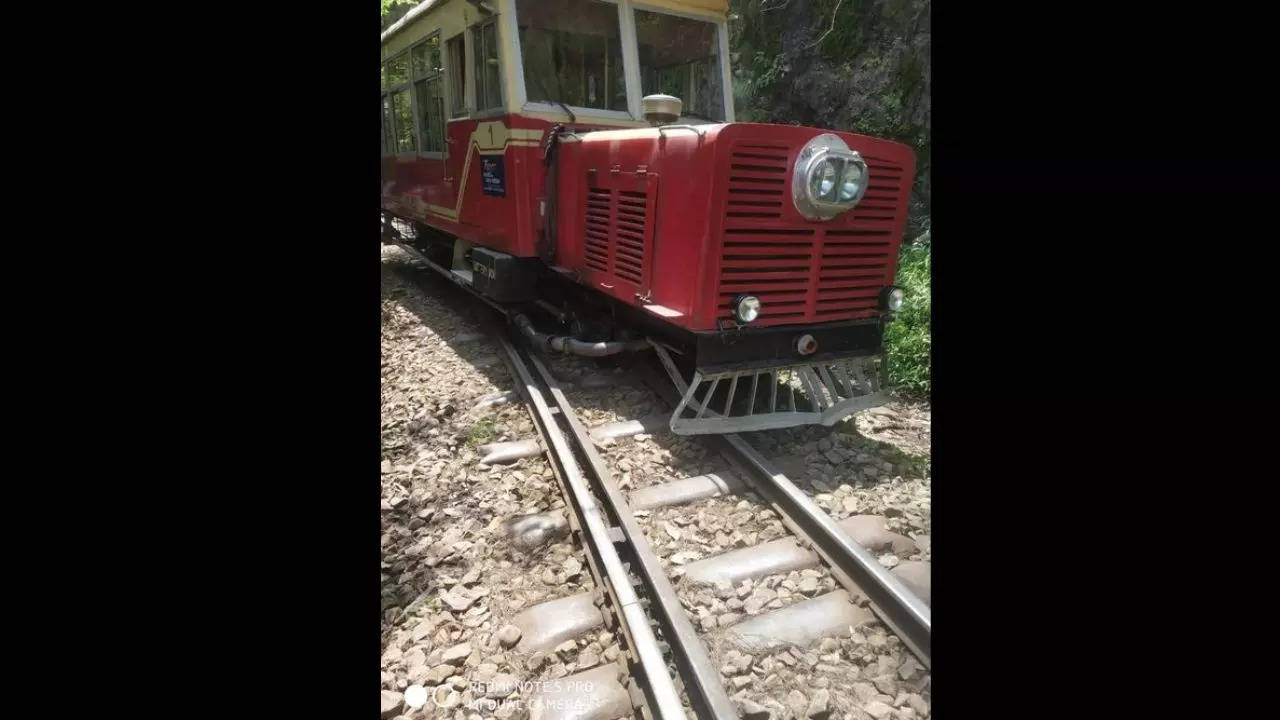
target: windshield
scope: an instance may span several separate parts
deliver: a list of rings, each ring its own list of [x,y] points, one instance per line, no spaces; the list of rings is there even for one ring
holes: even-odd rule
[[[618,6],[596,0],[562,0],[555,2],[519,0],[516,6],[527,97],[532,101],[563,103],[570,106],[624,111],[628,109],[621,48]]]
[[[663,93],[681,98],[685,112],[718,121],[725,119],[724,98],[717,25],[710,22],[636,9],[634,13],[643,91],[644,95]]]

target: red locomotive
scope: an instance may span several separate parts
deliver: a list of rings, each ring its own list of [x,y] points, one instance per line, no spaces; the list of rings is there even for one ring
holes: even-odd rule
[[[907,145],[857,134],[795,126],[734,123],[724,0],[427,0],[382,34],[382,206],[384,235],[411,242],[444,273],[506,310],[523,332],[544,349],[598,355],[653,346],[684,396],[670,423],[681,434],[752,430],[809,423],[832,424],[851,412],[883,401],[883,328],[903,299],[893,282],[915,160]]]

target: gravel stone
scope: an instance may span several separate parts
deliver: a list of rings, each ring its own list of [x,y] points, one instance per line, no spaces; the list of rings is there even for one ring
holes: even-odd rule
[[[787,696],[787,705],[796,717],[803,717],[808,705],[808,700],[802,692],[792,689]]]
[[[829,705],[830,695],[829,691],[825,689],[819,689],[814,692],[810,699],[806,712],[807,717],[817,720],[824,720],[830,713]]]
[[[519,641],[522,635],[521,631],[517,626],[508,624],[502,627],[497,634],[497,638],[503,648],[509,648],[515,646]]]
[[[434,631],[435,627],[433,623],[429,620],[424,620],[416,625],[412,632],[412,639],[415,644],[423,642],[429,638]]]
[[[929,715],[929,705],[919,694],[909,693],[906,699],[907,704],[914,709],[917,714],[923,717]]]
[[[459,666],[471,655],[472,651],[471,645],[467,643],[463,643],[450,648],[443,653],[441,657],[442,662],[450,665]]]
[[[880,675],[872,680],[875,687],[881,692],[892,697],[897,695],[898,689],[898,682],[890,675]]]
[[[442,684],[455,673],[456,669],[453,665],[441,664],[431,668],[426,678],[427,684],[436,685]]]
[[[738,699],[741,716],[744,720],[767,720],[773,716],[770,710],[756,702],[746,698]]]
[[[577,654],[577,646],[575,642],[571,640],[568,640],[555,647],[554,651],[562,660],[567,661]]]
[[[384,720],[394,717],[398,715],[403,705],[403,694],[399,692],[384,690],[381,693],[381,718]]]
[[[880,720],[887,717],[893,713],[893,708],[885,703],[878,700],[875,700],[863,706],[862,710],[876,720]]]
[[[818,580],[813,577],[806,577],[799,583],[798,588],[800,592],[808,596],[812,596],[817,593],[819,587]]]
[[[442,709],[450,709],[457,706],[462,703],[462,698],[458,691],[454,689],[450,689],[447,694],[442,699],[437,702],[433,694],[432,700]]]

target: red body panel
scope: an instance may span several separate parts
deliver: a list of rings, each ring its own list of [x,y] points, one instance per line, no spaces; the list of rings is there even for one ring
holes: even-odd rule
[[[545,180],[539,141],[549,126],[547,122],[514,115],[480,119],[461,119],[448,122],[446,128],[446,151],[442,159],[424,156],[383,158],[382,206],[398,216],[419,221],[471,242],[523,257],[535,256],[538,227],[537,200]],[[485,194],[481,165],[486,158],[502,158],[505,196]]]
[[[573,271],[577,281],[628,304],[663,306],[666,321],[690,330],[714,330],[719,322],[731,325],[729,305],[739,292],[758,296],[764,309],[753,326],[818,323],[877,316],[879,292],[893,281],[914,170],[914,155],[906,145],[851,133],[835,132],[868,163],[871,182],[859,206],[828,221],[807,220],[796,211],[791,198],[792,171],[800,149],[823,130],[806,127],[733,123],[697,127],[648,128],[581,133],[564,139],[558,150],[555,264]],[[519,256],[536,256],[546,175],[539,140],[550,126],[544,121],[511,115],[491,120],[450,122],[448,147],[468,150],[451,153],[447,160],[384,161],[384,208],[469,240]],[[499,145],[484,138],[498,120],[513,134],[504,146],[506,198],[483,194],[478,159]],[[439,209],[457,208],[456,218]],[[465,174],[466,152],[473,156]]]

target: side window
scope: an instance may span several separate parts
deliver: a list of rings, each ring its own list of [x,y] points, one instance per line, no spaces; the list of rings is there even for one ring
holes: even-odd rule
[[[496,17],[484,24],[472,27],[473,55],[475,62],[474,72],[476,85],[476,101],[477,111],[503,107],[500,80],[500,61],[498,51]]]
[[[442,72],[440,40],[438,33],[410,50],[410,54],[418,121],[417,126],[419,131],[418,146],[423,152],[443,152],[444,114],[441,76]]]
[[[395,129],[396,153],[408,153],[415,152],[417,147],[416,142],[412,109],[412,101],[409,90],[405,88],[397,91],[392,95],[392,101]]]
[[[389,111],[391,123],[389,137],[393,153],[408,153],[415,152],[417,148],[417,139],[415,130],[410,82],[409,53],[402,53],[388,61],[386,74],[389,92],[384,98],[384,116]]]
[[[408,62],[408,58],[406,54],[402,53],[400,55],[392,59],[388,62],[387,68],[388,84],[393,87],[408,82],[409,78]]]
[[[394,134],[392,128],[392,114],[390,96],[384,92],[381,97],[382,149],[383,154],[391,154],[395,152],[394,140]]]
[[[449,72],[449,83],[451,102],[450,112],[452,117],[455,117],[466,114],[466,100],[465,96],[466,80],[466,69],[464,39],[464,35],[459,34],[446,42],[446,49]]]

